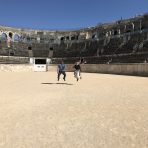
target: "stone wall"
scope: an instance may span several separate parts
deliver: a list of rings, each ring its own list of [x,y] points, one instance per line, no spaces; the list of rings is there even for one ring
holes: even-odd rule
[[[148,76],[148,64],[83,64],[82,66],[81,64],[82,72],[95,73],[100,73],[113,74],[130,75],[144,76]],[[73,71],[73,64],[66,64],[66,71]],[[49,65],[48,68],[49,71],[56,71],[57,67],[57,65]]]
[[[129,75],[144,76],[148,76],[148,64],[83,64],[82,66],[81,64],[82,72],[91,73],[97,73],[114,74]],[[32,64],[0,64],[0,73],[1,71],[6,72],[29,72],[34,71],[33,66]],[[57,66],[56,64],[52,64],[47,66],[47,70],[50,72],[51,71],[57,71]],[[73,66],[75,65],[71,64],[66,64],[66,71],[72,72],[73,70],[74,72]]]
[[[33,71],[33,65],[25,64],[0,64],[0,72],[29,72]]]
[[[101,24],[96,26],[74,30],[60,31],[54,30],[55,31],[47,30],[38,30],[18,28],[8,27],[4,26],[0,26],[0,55],[6,56],[37,57],[47,57],[60,58],[83,57],[97,57],[108,56],[106,57],[117,55],[124,54],[143,53],[148,52],[148,14],[144,14],[135,18],[131,18],[124,20],[120,20],[110,23]],[[103,64],[99,62],[97,63],[88,63],[91,64]],[[134,61],[132,62],[137,62],[137,59]],[[129,63],[128,61],[125,62]],[[148,59],[143,59],[146,60]]]

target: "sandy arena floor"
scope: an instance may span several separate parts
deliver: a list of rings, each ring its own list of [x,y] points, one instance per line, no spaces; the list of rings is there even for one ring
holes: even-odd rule
[[[77,83],[73,76],[73,73],[67,73],[67,79],[65,83],[62,78],[59,83],[56,80],[56,73],[52,72],[43,73],[33,72],[0,72],[0,148],[148,148],[148,78],[140,77],[125,76],[101,74],[83,74],[83,79]]]

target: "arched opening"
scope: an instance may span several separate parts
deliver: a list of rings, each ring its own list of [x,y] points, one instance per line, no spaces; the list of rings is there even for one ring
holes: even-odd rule
[[[30,46],[29,45],[28,50],[32,50],[32,47]]]
[[[127,30],[126,33],[130,33],[131,31],[132,30]]]
[[[147,27],[142,25],[140,30],[143,30],[147,28]]]
[[[61,41],[64,41],[64,37],[61,37]]]
[[[21,39],[20,38],[18,34],[14,34],[13,39],[16,43],[17,42]]]
[[[51,47],[50,46],[49,51],[48,57],[51,58],[53,55],[53,47]]]
[[[76,40],[80,39],[79,38],[78,34],[76,37]]]
[[[12,40],[13,33],[11,32],[10,31],[8,35]]]
[[[116,29],[114,32],[114,35],[117,35],[118,33],[118,31]]]
[[[1,38],[3,40],[7,40],[7,34],[6,33],[2,33]]]
[[[12,56],[16,55],[15,54],[14,51],[10,51],[9,55]]]
[[[75,40],[75,36],[73,36],[72,35],[71,40]]]
[[[28,35],[28,37],[26,37],[26,42],[31,43],[31,39]]]
[[[53,47],[49,47],[51,48],[48,50],[53,51]]]
[[[67,35],[66,40],[69,40],[69,36],[68,37]]]
[[[28,51],[29,57],[33,57],[33,53],[32,48],[31,46],[28,46]]]

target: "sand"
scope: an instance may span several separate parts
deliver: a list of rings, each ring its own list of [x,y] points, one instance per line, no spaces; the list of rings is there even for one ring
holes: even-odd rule
[[[0,148],[147,148],[148,146],[148,78],[144,77],[124,76],[118,75],[96,74],[88,74],[84,73],[81,80],[78,82],[74,78],[72,73],[67,73],[67,80],[64,82],[62,78],[58,83],[55,72],[0,72]]]

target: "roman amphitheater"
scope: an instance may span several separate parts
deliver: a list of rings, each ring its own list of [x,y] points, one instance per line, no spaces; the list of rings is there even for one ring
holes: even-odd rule
[[[148,87],[148,14],[143,14],[136,17],[117,21],[112,23],[100,24],[96,26],[77,30],[65,31],[53,30],[55,31],[41,30],[35,30],[0,26],[0,148],[148,148],[148,142]],[[57,65],[62,59],[66,66],[66,82],[62,78],[57,82]],[[80,61],[82,70],[82,79],[77,82],[73,75],[73,66],[76,61]]]

